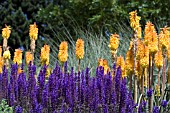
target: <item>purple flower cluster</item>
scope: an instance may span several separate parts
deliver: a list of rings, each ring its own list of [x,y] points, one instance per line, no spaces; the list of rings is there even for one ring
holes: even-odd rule
[[[78,73],[74,72],[73,68],[68,72],[67,68],[67,64],[63,65],[65,66],[64,74],[57,64],[46,83],[45,78],[47,66],[43,66],[36,78],[36,66],[30,64],[28,68],[28,73],[23,72],[18,75],[17,71],[18,67],[15,63],[11,67],[11,72],[12,73],[8,74],[8,70],[4,66],[3,72],[0,76],[0,99],[6,98],[10,106],[14,106],[17,113],[22,113],[23,110],[27,112],[34,113],[74,113],[72,112],[79,113],[83,112],[98,113],[135,113],[134,109],[135,105],[133,100],[132,95],[128,90],[126,86],[126,78],[121,78],[121,71],[120,67],[114,71],[115,76],[113,78],[111,73],[107,73],[109,74],[104,75],[104,70],[101,66],[96,69],[96,76],[90,78],[90,73],[89,68]]]
[[[150,89],[148,90],[147,91],[147,96],[149,99],[152,95],[153,91],[154,90]]]

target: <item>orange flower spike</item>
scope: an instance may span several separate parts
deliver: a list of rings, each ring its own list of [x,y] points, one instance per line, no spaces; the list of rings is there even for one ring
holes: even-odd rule
[[[140,27],[138,27],[137,32],[137,37],[140,39],[142,35],[142,28]]]
[[[81,60],[82,59],[84,58],[84,41],[82,39],[78,39],[76,42],[76,58]]]
[[[9,50],[5,50],[7,51],[4,51],[3,56],[4,59],[10,59],[11,57],[11,55]]]
[[[119,67],[120,65],[122,72],[125,68],[125,62],[123,57],[121,56],[119,57],[117,57],[117,59],[116,66]]]
[[[170,62],[170,44],[169,42],[168,46],[167,55],[169,64]]]
[[[3,57],[0,57],[0,73],[2,73],[3,65],[4,65],[4,61]]]
[[[101,66],[103,66],[103,60],[104,59],[100,58],[98,60],[98,67]]]
[[[62,41],[64,42],[61,42],[59,49],[58,58],[61,63],[63,63],[67,61],[68,57],[68,45],[66,41]]]
[[[166,49],[167,50],[168,49],[169,39],[170,35],[169,28],[165,27],[163,28],[161,28],[161,33],[160,31],[159,38],[161,47]]]
[[[162,51],[160,49],[155,55],[154,62],[155,60],[156,67],[160,69],[163,65],[163,58]]]
[[[32,56],[31,52],[26,52],[26,63],[27,65],[31,62],[33,61],[33,54]]]
[[[140,27],[140,23],[139,22],[141,18],[142,17],[137,16],[137,11],[135,11],[137,10],[133,11],[129,13],[130,15],[130,24],[131,26],[134,30],[135,31]]]
[[[36,23],[34,21],[34,24],[31,24],[30,27],[29,33],[30,39],[37,40],[38,34],[38,29]]]
[[[119,43],[119,35],[117,34],[112,34],[110,38],[110,44],[108,45],[111,50],[111,52],[116,51],[118,49]]]
[[[10,26],[5,25],[5,28],[2,29],[2,37],[8,39],[9,38],[11,33],[11,29]]]
[[[14,57],[13,62],[18,64],[18,65],[22,64],[22,50],[20,49],[15,49]]]
[[[104,74],[108,74],[106,73],[110,71],[110,69],[108,65],[108,61],[105,59],[103,59],[103,64],[104,70]]]
[[[126,56],[126,65],[125,63],[126,67],[126,71],[128,75],[133,73],[134,61],[134,59],[133,50],[131,49],[127,51]]]
[[[20,68],[18,68],[18,75],[22,73],[24,71]]]
[[[145,30],[144,34],[145,32],[144,40],[146,45],[148,45],[148,42],[153,41],[152,38],[154,32],[154,36],[156,31],[154,25],[149,21],[148,21],[145,26]]]
[[[44,64],[49,65],[49,61],[50,51],[50,46],[48,45],[43,45],[45,46],[41,48],[41,55],[40,56],[41,64],[44,65]]]
[[[0,46],[0,57],[2,57],[2,46]]]

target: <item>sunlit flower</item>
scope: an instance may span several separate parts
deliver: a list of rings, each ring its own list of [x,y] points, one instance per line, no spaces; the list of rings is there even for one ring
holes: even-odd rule
[[[127,51],[126,56],[126,65],[125,63],[126,67],[126,71],[128,75],[133,73],[134,63],[134,57],[133,50],[131,49]]]
[[[38,29],[36,23],[34,21],[34,24],[31,24],[30,27],[29,33],[30,39],[37,40],[38,34]]]
[[[123,57],[121,56],[117,57],[117,59],[116,66],[119,67],[120,66],[123,71],[125,67],[125,62]]]
[[[141,67],[144,68],[148,66],[149,64],[149,48],[145,45],[144,44],[142,41],[139,41],[138,46],[137,54],[137,58],[140,62]]]
[[[27,65],[31,62],[33,61],[33,54],[32,56],[31,52],[26,52],[26,63]]]
[[[140,23],[139,22],[141,18],[142,17],[137,16],[137,11],[135,11],[137,10],[133,11],[129,13],[130,15],[130,25],[135,31],[140,27]]]
[[[23,71],[21,68],[18,68],[18,74],[21,74]]]
[[[0,73],[2,73],[2,69],[4,64],[4,60],[3,57],[0,57]]]
[[[6,59],[10,59],[11,57],[11,55],[9,50],[6,50],[3,54],[3,58]]]
[[[117,57],[117,59],[116,66],[119,67],[120,65],[122,72],[122,77],[125,77],[126,75],[126,74],[125,70],[126,72],[125,67],[125,61],[123,57],[121,56]]]
[[[2,46],[0,46],[0,57],[2,57]]]
[[[49,65],[49,61],[50,51],[50,46],[48,45],[43,45],[45,46],[41,48],[41,55],[40,56],[41,64],[44,65],[44,64]]]
[[[51,68],[47,68],[46,73],[45,77],[46,76],[48,78],[52,72],[52,69]]]
[[[103,64],[104,70],[104,74],[107,74],[110,70],[108,63],[109,62],[105,59],[103,59]]]
[[[11,29],[10,26],[5,25],[5,28],[2,29],[2,37],[8,39],[9,38],[11,33]]]
[[[61,42],[59,49],[58,57],[59,61],[63,63],[67,61],[68,57],[68,45],[66,41],[62,41],[64,42]]]
[[[163,65],[163,58],[162,51],[160,49],[155,55],[155,59],[154,57],[155,64],[157,68],[161,68]]]
[[[76,42],[76,58],[79,59],[83,59],[84,55],[84,41],[82,39],[78,39]]]
[[[98,66],[103,66],[103,60],[104,59],[100,58],[98,60]]]
[[[112,52],[116,51],[119,45],[119,35],[117,34],[112,34],[110,38],[110,44],[108,45],[111,51]]]
[[[163,28],[161,28],[161,33],[160,31],[159,38],[160,44],[162,48],[168,49],[169,39],[170,35],[169,28],[165,27]]]
[[[161,86],[157,85],[155,87],[155,94],[156,92],[155,96],[160,96],[160,87]]]
[[[99,58],[98,61],[98,67],[102,66],[104,69],[104,74],[107,74],[108,71],[109,73],[110,69],[108,63],[109,62],[105,59]]]
[[[20,49],[15,49],[14,57],[13,62],[18,64],[19,66],[22,62],[22,50]]]
[[[168,68],[168,78],[167,82],[170,86],[170,65]]]
[[[142,35],[142,29],[143,28],[139,27],[137,29],[137,37],[140,39]]]

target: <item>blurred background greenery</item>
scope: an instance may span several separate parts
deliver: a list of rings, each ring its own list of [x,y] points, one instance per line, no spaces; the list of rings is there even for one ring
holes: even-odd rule
[[[170,14],[168,10],[170,10],[170,1],[166,0],[105,0],[1,0],[0,5],[0,30],[6,25],[4,24],[10,25],[12,29],[12,33],[7,44],[11,47],[10,51],[14,51],[15,48],[20,48],[24,50],[29,50],[30,39],[29,38],[29,25],[35,22],[37,23],[39,30],[39,35],[38,39],[36,43],[37,45],[36,56],[39,57],[40,49],[45,43],[50,44],[50,46],[55,46],[56,48],[52,50],[54,59],[56,59],[58,46],[61,41],[66,40],[73,45],[73,41],[77,41],[77,38],[86,36],[85,40],[90,40],[86,43],[90,44],[90,41],[94,40],[93,42],[97,44],[102,42],[94,42],[98,40],[104,39],[104,44],[105,42],[105,38],[107,42],[109,38],[109,34],[117,32],[120,36],[121,40],[128,39],[132,38],[132,31],[129,25],[129,12],[132,11],[137,10],[140,17],[141,15],[141,20],[142,28],[144,28],[146,21],[150,21],[159,27],[163,27],[165,25],[170,25]],[[126,50],[128,49],[127,46],[123,48],[125,49],[120,48],[120,49],[124,56]],[[2,37],[0,34],[0,40],[2,45]],[[128,45],[121,42],[123,46]],[[94,50],[95,55],[99,53],[95,53],[98,50]],[[124,42],[130,42],[126,40],[125,40]],[[94,37],[95,39],[90,39]],[[93,46],[93,44],[90,45]]]

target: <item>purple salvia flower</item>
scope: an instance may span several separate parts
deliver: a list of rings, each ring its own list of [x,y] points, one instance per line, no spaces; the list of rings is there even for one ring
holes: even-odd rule
[[[103,109],[104,113],[109,113],[108,106],[107,104],[104,104]]]
[[[36,113],[44,113],[42,112],[43,108],[41,104],[39,104],[38,106],[37,104]]]
[[[21,106],[16,106],[15,111],[17,113],[22,113],[23,110]]]
[[[64,64],[64,73],[67,73],[68,67],[68,62],[67,60]]]
[[[160,113],[159,107],[158,106],[154,106],[153,109],[153,113]]]
[[[28,80],[28,85],[27,83],[28,87],[27,85],[28,89],[28,95],[30,95],[33,90],[34,92],[34,89],[36,85],[36,81],[35,77],[36,71],[36,67],[37,66],[33,65],[30,64],[28,68],[29,68],[29,73],[28,77],[29,75]]]
[[[149,99],[152,95],[153,90],[152,89],[148,89],[150,90],[147,90],[147,96]]]
[[[43,89],[44,89],[45,81],[45,76],[47,67],[45,64],[42,70],[41,68],[39,75],[38,76],[38,103],[41,103],[41,98],[43,97],[41,97]]]
[[[126,78],[122,79],[122,82],[120,88],[120,102],[119,106],[120,104],[119,111],[123,112],[122,111],[121,109],[123,109],[125,110],[126,105],[127,93],[126,82]]]
[[[114,80],[115,78],[115,85],[116,99],[117,103],[121,103],[119,102],[120,100],[120,92],[121,78],[121,70],[120,66],[118,67]]]
[[[138,112],[141,113],[145,113],[146,109],[146,102],[144,101],[139,105]]]
[[[15,83],[17,79],[18,69],[18,65],[16,64],[12,64],[11,67],[11,74],[14,78]]]
[[[45,88],[42,93],[42,106],[45,108],[49,107],[48,106],[48,84],[46,84]]]
[[[85,79],[86,77],[86,84],[88,87],[89,83],[89,76],[90,78],[89,72],[89,68],[86,68]]]
[[[2,78],[2,88],[3,94],[3,98],[7,99],[7,95],[8,83],[8,69],[7,71],[6,66],[3,67]]]
[[[168,104],[169,103],[165,100],[162,100],[161,105],[161,106],[165,108]]]
[[[134,113],[134,108],[136,107],[133,99],[132,94],[133,93],[129,92],[127,93],[128,97],[127,95],[128,98],[126,100],[126,111],[129,113]]]

